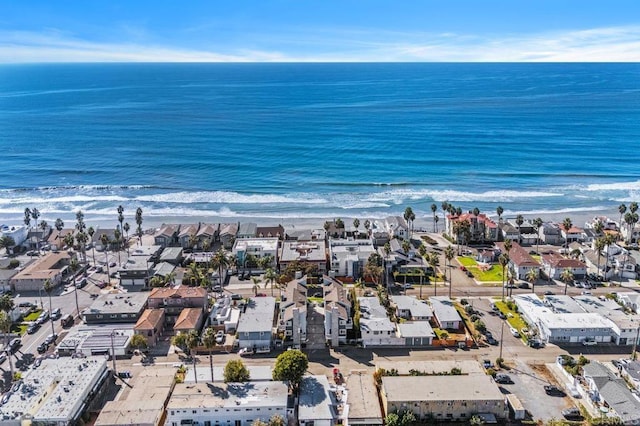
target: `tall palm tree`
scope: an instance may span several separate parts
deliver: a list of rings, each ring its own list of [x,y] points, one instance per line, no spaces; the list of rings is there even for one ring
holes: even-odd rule
[[[38,209],[37,208],[33,208],[31,211],[31,217],[34,219],[35,223],[35,229],[38,229],[38,218],[40,217],[40,213]],[[39,242],[40,238],[36,237],[36,250],[39,251]]]
[[[31,209],[27,207],[24,211],[24,222],[26,227],[29,228],[30,226],[32,216],[31,215]]]
[[[389,242],[388,242],[384,244],[383,249],[385,255],[383,259],[383,261],[384,277],[386,286],[388,287],[388,278],[387,263],[391,251],[391,247]]]
[[[566,236],[565,240],[566,240],[565,244],[565,248],[568,249],[569,230],[571,229],[573,225],[571,219],[568,217],[563,220],[563,224],[562,224],[564,231],[565,229]]]
[[[197,383],[197,373],[196,366],[197,362],[195,350],[199,343],[199,337],[196,331],[194,329],[188,333],[186,340],[186,346],[193,361],[194,375],[196,385]]]
[[[432,267],[434,276],[434,297],[438,296],[437,295],[437,268],[439,265],[439,257],[437,253],[433,251],[428,257],[428,262],[431,267]]]
[[[499,256],[498,261],[502,268],[502,301],[504,301],[505,295],[505,269],[507,265],[508,265],[510,260],[508,255],[505,251],[505,253],[503,253]]]
[[[521,244],[522,244],[521,233],[521,227],[524,222],[524,219],[522,215],[520,214],[518,214],[515,221],[518,227],[518,243]]]
[[[478,217],[480,213],[480,209],[477,207],[475,207],[472,212],[474,216]]]
[[[533,268],[531,270],[530,268],[526,275],[527,280],[532,284],[532,293],[535,293],[535,284],[538,278],[538,270]]]
[[[252,277],[253,284],[252,289],[254,292],[254,296],[257,297],[258,291],[260,289],[260,285],[262,282],[262,280],[258,277]]]
[[[76,233],[75,237],[79,247],[82,254],[83,263],[87,264],[86,253],[86,244],[88,240],[88,237],[86,233],[82,231]]]
[[[411,232],[413,227],[412,225],[415,218],[415,214],[412,209],[411,207],[406,207],[405,211],[403,216],[407,224],[408,230],[408,238],[411,239]]]
[[[358,218],[354,218],[353,223],[353,225],[355,229],[355,233],[356,235],[360,232],[358,232],[359,225],[360,227],[360,222]]]
[[[595,233],[596,233],[596,236],[601,236],[603,232],[604,228],[604,226],[601,220],[598,219],[594,224],[593,228]]]
[[[434,216],[434,222],[435,230],[436,234],[438,232],[438,228],[439,216],[437,215]]]
[[[93,262],[94,266],[96,264],[95,255],[95,245],[93,242],[93,237],[95,234],[95,229],[91,226],[87,229],[87,233],[89,237],[89,240],[92,241],[91,247],[92,249],[92,254]]]
[[[118,225],[114,231],[114,238],[115,246],[117,250],[118,258],[118,265],[122,266],[120,253],[121,249],[121,238],[122,234]]]
[[[434,203],[435,204],[431,204],[431,209],[433,217],[433,231],[434,233],[437,232],[436,229],[436,213],[438,208],[436,204]]]
[[[1,237],[0,238],[0,249],[4,248],[8,256],[9,252],[10,254],[10,249],[14,247],[16,244],[15,245],[15,240],[10,236],[5,235]]]
[[[80,269],[80,265],[76,257],[74,257],[70,262],[69,268],[74,276],[75,277],[76,272]],[[74,281],[74,292],[76,308],[77,314],[79,318],[80,316],[79,305],[77,291],[77,287]]]
[[[124,210],[123,206],[121,205],[120,204],[117,208],[117,219],[120,225],[120,229],[122,229],[123,228],[124,216],[123,214]]]
[[[364,222],[364,226],[367,232],[368,237],[372,236],[370,232],[371,224],[370,220],[366,219]]]
[[[499,222],[503,221],[502,220],[502,217],[501,217],[504,212],[504,210],[502,206],[498,206],[496,209],[496,214],[497,212]]]
[[[441,208],[443,212],[449,212],[449,203],[447,201],[443,201],[441,204]]]
[[[142,238],[143,232],[142,228],[143,218],[143,212],[142,208],[138,207],[136,210],[135,219],[137,227],[137,234],[139,239],[139,243],[141,246],[142,242]]]
[[[273,296],[274,284],[276,281],[278,276],[276,272],[271,268],[267,268],[264,274],[264,278],[267,285],[271,286],[271,296]]]
[[[54,287],[49,279],[46,279],[43,286],[43,290],[47,293],[49,300],[49,313],[53,313],[52,303],[51,292],[53,291]],[[54,321],[52,316],[50,316],[50,320],[52,332],[52,334],[55,334]],[[75,288],[75,283],[74,286]]]
[[[620,204],[618,208],[618,211],[620,215],[619,222],[618,221],[620,230],[622,228],[622,224],[623,216],[627,210],[627,208],[625,204],[623,203],[624,204]]]
[[[568,283],[573,281],[574,280],[574,276],[572,271],[570,270],[572,269],[566,268],[568,269],[564,269],[560,276],[561,281],[565,282],[564,295],[568,294],[567,293]]]
[[[215,338],[216,330],[212,327],[207,327],[202,334],[202,342],[204,346],[209,350],[209,354],[211,381],[212,382],[214,381],[213,358],[212,354],[212,350],[216,343]]]
[[[2,310],[0,313],[0,329],[3,333],[5,337],[5,348],[9,348],[9,336],[11,331],[12,323],[10,316],[6,311]],[[12,356],[11,352],[7,350],[7,357],[9,362],[11,379],[9,380],[13,380],[14,374],[14,370]]]
[[[539,217],[536,217],[532,222],[536,230],[536,253],[538,253],[539,254],[540,230],[543,224],[543,220]]]
[[[445,248],[444,253],[447,264],[446,270],[449,270],[449,298],[451,298],[452,294],[452,283],[453,285],[452,279],[451,262],[454,258],[455,256],[455,252],[452,246],[450,245]]]
[[[213,268],[218,270],[219,283],[221,286],[224,285],[223,270],[230,265],[230,261],[224,249],[220,248],[214,254],[211,260],[211,264]]]
[[[109,239],[106,233],[102,233],[100,237],[101,244],[105,253],[105,257],[107,272],[107,274],[109,278],[109,284],[110,282],[110,270],[108,254],[109,243]]]
[[[606,244],[606,239],[602,237],[600,237],[596,239],[594,243],[594,247],[597,252],[597,275],[600,275],[600,262],[602,251],[605,248]]]
[[[129,246],[129,234],[130,226],[128,222],[125,222],[123,226],[123,229],[125,233],[125,245],[127,250],[127,254],[128,256],[130,255]]]
[[[606,234],[604,238],[605,239],[606,253],[606,257],[605,278],[606,280],[606,271],[608,271],[610,259],[610,246],[614,244],[616,239],[615,235],[610,234]]]

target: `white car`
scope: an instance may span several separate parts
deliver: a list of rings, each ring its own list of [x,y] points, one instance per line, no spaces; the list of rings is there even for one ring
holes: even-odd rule
[[[589,339],[585,340],[581,343],[585,346],[593,346],[597,345],[597,342],[594,340],[587,340]]]
[[[216,343],[221,344],[223,343],[225,339],[225,335],[223,331],[221,330],[216,333],[215,338]]]
[[[510,329],[511,334],[515,337],[520,337],[520,334],[517,329],[516,329],[512,327]]]

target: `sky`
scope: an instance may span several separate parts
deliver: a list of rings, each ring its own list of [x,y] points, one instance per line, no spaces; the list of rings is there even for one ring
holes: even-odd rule
[[[640,62],[640,0],[308,0],[54,0],[0,0],[0,63],[69,62],[587,62]]]

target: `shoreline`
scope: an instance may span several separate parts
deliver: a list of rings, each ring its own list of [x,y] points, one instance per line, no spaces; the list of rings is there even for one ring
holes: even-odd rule
[[[172,216],[156,216],[152,214],[146,217],[143,212],[143,222],[142,226],[145,231],[156,229],[165,224],[216,223],[255,223],[259,226],[274,226],[281,225],[286,229],[299,229],[306,230],[323,228],[324,222],[338,217],[316,218],[287,218],[279,219],[271,217],[262,218],[253,216],[235,216],[231,217],[215,216],[180,215]],[[598,216],[606,216],[617,222],[619,218],[619,213],[616,208],[611,210],[583,211],[577,211],[569,213],[554,213],[534,215],[523,215],[525,220],[540,217],[546,222],[561,222],[568,216],[576,227],[584,227],[586,221]],[[91,218],[91,212],[85,212],[84,220],[86,225],[105,229],[114,228],[119,225],[115,213],[112,220],[106,220],[102,214],[98,219]],[[414,222],[414,231],[422,230],[426,232],[433,232],[433,221],[431,217],[417,217]],[[374,220],[365,216],[344,215],[339,217],[344,222],[347,229],[353,228],[353,220],[357,217],[360,221],[360,229],[365,229],[363,224],[366,219]],[[65,223],[65,228],[69,228],[75,225],[75,212],[60,216]],[[125,220],[131,227],[130,233],[134,232],[136,225],[133,215],[129,216],[125,210]],[[443,232],[445,220],[442,216],[443,211],[439,210],[435,213],[440,217],[438,224],[438,233]],[[44,219],[52,227],[56,218],[50,218],[45,211],[39,219],[39,223]],[[10,226],[23,225],[21,218],[17,217],[15,221],[2,221],[2,223]],[[497,222],[497,213],[493,212],[482,212]],[[395,215],[388,216],[403,216],[404,209],[397,211]],[[515,217],[514,215],[503,215],[503,220]]]

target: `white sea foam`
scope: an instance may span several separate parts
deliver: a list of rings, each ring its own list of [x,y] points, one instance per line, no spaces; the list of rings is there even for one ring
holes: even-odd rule
[[[626,182],[620,182],[604,184],[591,184],[586,187],[585,190],[590,191],[626,191],[624,190],[633,191],[640,191],[640,180],[636,181]]]
[[[264,194],[241,194],[236,192],[216,191],[199,191],[197,192],[173,192],[151,195],[142,195],[134,198],[135,201],[153,202],[176,203],[188,204],[195,203],[245,204],[278,204],[282,203],[299,204],[325,204],[329,202],[325,199],[321,198],[314,194],[300,194],[286,195]]]
[[[515,191],[511,190],[499,191],[494,190],[477,193],[451,190],[438,190],[426,189],[422,190],[402,189],[391,190],[370,195],[366,199],[370,201],[376,201],[383,202],[388,201],[396,204],[400,204],[409,200],[431,199],[437,202],[447,201],[454,202],[509,202],[520,199],[554,197],[560,197],[565,194],[555,192],[533,191]]]

